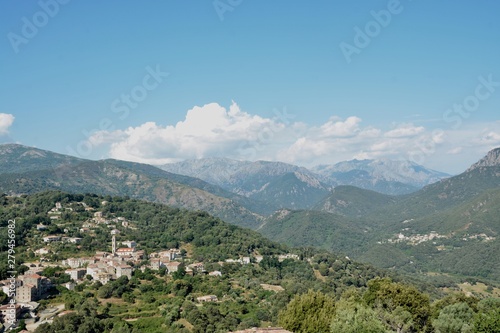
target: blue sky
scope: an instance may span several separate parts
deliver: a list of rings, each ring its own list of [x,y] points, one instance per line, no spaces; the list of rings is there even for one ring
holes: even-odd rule
[[[2,2],[0,13],[0,74],[0,142],[14,142],[91,159],[111,157],[156,164],[192,158],[223,156],[239,159],[278,160],[308,166],[357,158],[409,159],[432,168],[453,173],[461,172],[491,148],[500,146],[500,126],[498,112],[500,101],[500,35],[500,2],[492,0],[476,1],[299,1],[227,0],[205,1],[114,1],[42,0]],[[357,51],[346,56],[346,48]]]

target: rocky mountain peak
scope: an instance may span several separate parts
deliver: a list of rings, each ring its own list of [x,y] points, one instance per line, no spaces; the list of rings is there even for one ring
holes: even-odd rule
[[[471,171],[476,169],[480,167],[485,167],[500,166],[500,148],[496,148],[488,152],[488,154],[476,163],[471,166],[466,172]]]

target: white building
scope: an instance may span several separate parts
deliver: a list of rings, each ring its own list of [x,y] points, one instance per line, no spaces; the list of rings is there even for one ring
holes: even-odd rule
[[[87,270],[84,268],[76,268],[72,269],[69,269],[65,270],[65,273],[69,275],[75,281],[82,279],[86,274]]]
[[[134,241],[122,241],[121,244],[127,246],[129,248],[133,248],[137,247],[137,243]]]

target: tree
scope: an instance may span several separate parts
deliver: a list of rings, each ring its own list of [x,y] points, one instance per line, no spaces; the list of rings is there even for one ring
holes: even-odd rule
[[[175,271],[172,275],[175,280],[178,280],[183,278],[186,274],[185,266],[186,265],[182,264],[180,266],[179,264],[177,271]]]
[[[412,286],[396,283],[387,278],[376,278],[368,282],[368,289],[363,296],[366,303],[371,306],[376,306],[381,308],[388,312],[392,313],[399,308],[410,313],[412,317],[413,325],[413,329],[418,331],[424,329],[428,323],[430,316],[430,303],[428,295],[422,293]]]
[[[124,293],[122,296],[123,300],[128,303],[132,303],[131,304],[135,303],[135,298],[134,294],[130,293]]]
[[[377,307],[375,310],[382,322],[395,331],[399,333],[406,333],[413,332],[414,323],[412,317],[411,312],[406,311],[403,307],[399,306],[391,312],[385,311],[382,307]]]
[[[471,324],[474,314],[473,310],[465,303],[457,303],[445,307],[441,311],[437,319],[433,323],[434,329],[435,327],[437,333],[466,333],[473,332],[472,324]]]
[[[109,298],[112,296],[113,292],[113,287],[111,283],[108,284],[104,285],[102,285],[99,289],[97,295],[98,297],[103,298]]]
[[[85,317],[97,317],[97,309],[99,304],[98,300],[94,298],[89,298],[91,299],[86,299],[77,309],[77,313]]]
[[[484,313],[496,310],[500,312],[500,298],[488,298],[481,300],[477,305],[477,307],[479,311]]]
[[[500,299],[496,298],[488,298],[480,301],[477,306],[479,313],[475,316],[474,326],[475,332],[480,333],[500,333]]]
[[[82,323],[78,328],[78,329],[77,333],[101,333],[102,331],[100,323],[98,318],[94,317],[86,317]]]
[[[476,316],[474,323],[474,332],[481,333],[500,333],[500,309],[496,309],[498,310],[493,310],[487,313],[481,313]]]
[[[334,318],[331,325],[331,333],[356,333],[360,332],[365,333],[385,333],[386,331],[384,326],[378,317],[376,312],[372,309],[362,304],[351,301],[341,300],[336,305],[335,317]]]
[[[279,324],[286,329],[296,333],[323,333],[330,332],[330,324],[334,314],[335,308],[335,303],[334,298],[311,290],[305,294],[294,297],[284,310],[279,313]]]

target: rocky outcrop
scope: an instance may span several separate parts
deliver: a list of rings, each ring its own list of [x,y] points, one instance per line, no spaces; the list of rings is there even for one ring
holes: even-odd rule
[[[500,148],[496,148],[496,149],[491,150],[486,156],[476,163],[471,166],[467,171],[471,171],[481,167],[485,167],[500,166]]]

